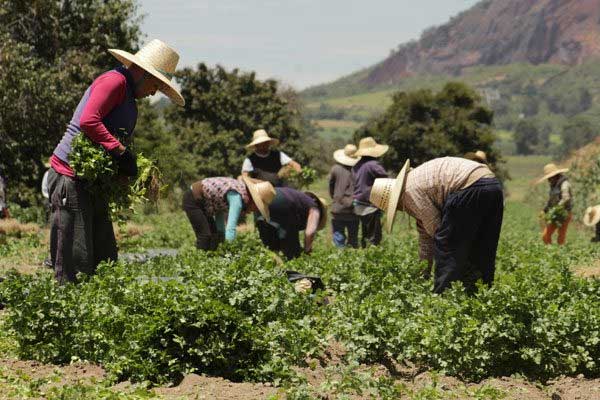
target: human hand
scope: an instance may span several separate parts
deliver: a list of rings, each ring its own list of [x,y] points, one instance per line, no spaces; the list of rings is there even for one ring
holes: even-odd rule
[[[135,156],[126,148],[122,153],[114,152],[113,154],[118,164],[118,168],[120,173],[124,175],[129,177],[133,177],[137,176],[138,172],[137,164]]]

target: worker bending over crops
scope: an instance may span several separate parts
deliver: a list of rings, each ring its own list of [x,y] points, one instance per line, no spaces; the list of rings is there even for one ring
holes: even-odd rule
[[[567,168],[559,168],[554,164],[551,163],[544,166],[544,176],[537,181],[536,185],[548,180],[550,188],[548,201],[543,211],[545,225],[542,236],[544,243],[548,244],[552,244],[552,235],[558,229],[558,237],[557,241],[559,245],[563,245],[566,240],[567,229],[572,218],[573,197],[572,196],[571,186],[565,174],[563,173],[569,172]]]
[[[175,71],[179,57],[177,53],[159,40],[153,40],[134,55],[121,50],[112,49],[108,52],[125,65],[100,75],[85,92],[77,107],[62,139],[55,149],[50,161],[52,168],[48,176],[48,188],[52,208],[50,241],[52,262],[55,268],[55,275],[58,282],[74,281],[78,272],[93,274],[101,261],[117,259],[117,248],[107,201],[91,194],[85,183],[77,178],[69,163],[73,139],[82,132],[93,142],[100,145],[113,156],[117,163],[123,182],[114,181],[115,185],[123,184],[129,178],[137,175],[136,159],[123,143],[117,139],[117,135],[132,137],[137,119],[136,99],[148,97],[160,90],[178,105],[184,105],[184,99],[171,82],[171,76]]]
[[[381,242],[382,236],[381,218],[382,214],[369,200],[373,184],[375,179],[389,176],[381,164],[377,159],[385,154],[388,150],[390,146],[378,144],[372,137],[367,137],[360,140],[358,149],[354,156],[361,157],[360,161],[352,167],[354,190],[353,199],[354,211],[360,218],[362,235],[361,238],[361,246],[366,248],[366,244],[377,245]]]
[[[361,159],[355,155],[357,148],[352,144],[348,144],[342,149],[337,150],[333,153],[333,157],[336,163],[332,168],[329,175],[329,193],[333,201],[331,205],[333,242],[336,247],[344,247],[348,245],[354,248],[358,248],[359,217],[354,213],[353,198],[354,187],[351,168]]]
[[[386,211],[386,231],[391,232],[396,210],[404,211],[417,220],[417,227],[419,234],[419,258],[428,261],[428,272],[435,263],[434,293],[441,293],[454,281],[466,282],[474,272],[487,284],[491,285],[494,278],[496,253],[503,217],[503,195],[501,186],[499,181],[486,165],[462,158],[446,157],[431,160],[414,169],[409,171],[409,161],[407,161],[396,179],[375,179],[370,199],[378,208]]]
[[[214,177],[195,182],[183,196],[182,206],[191,224],[196,236],[196,248],[204,250],[214,250],[223,240],[232,241],[236,238],[236,229],[239,218],[242,213],[257,211],[267,220],[269,220],[269,213],[268,206],[275,196],[275,190],[269,182],[253,182],[251,178],[243,177],[238,180],[226,177]],[[225,217],[227,213],[227,221],[225,225]]]
[[[584,225],[590,227],[595,226],[595,236],[591,238],[591,242],[600,242],[600,204],[592,207],[588,207],[585,212],[583,220]]]
[[[287,259],[291,259],[301,256],[302,250],[299,239],[299,232],[304,230],[304,252],[308,254],[312,251],[313,241],[318,230],[323,229],[326,224],[327,212],[327,206],[324,200],[309,192],[302,192],[292,188],[278,186],[275,190],[275,196],[269,206],[270,219],[266,219],[262,216],[258,217],[256,222],[259,227],[259,234],[262,241],[268,248],[274,251],[282,251]]]

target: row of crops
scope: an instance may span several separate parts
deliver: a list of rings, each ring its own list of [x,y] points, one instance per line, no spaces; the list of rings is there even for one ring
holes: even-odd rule
[[[314,294],[295,292],[281,267],[251,233],[211,254],[184,248],[177,257],[158,258],[144,264],[122,263],[101,266],[98,275],[77,285],[56,286],[50,274],[25,275],[9,274],[0,289],[9,312],[7,323],[16,334],[19,357],[51,363],[67,363],[76,359],[102,364],[113,380],[148,381],[159,384],[176,381],[184,374],[194,372],[222,376],[230,379],[273,382],[286,386],[299,380],[297,366],[304,367],[309,359],[318,359],[334,341],[347,350],[345,362],[375,364],[406,361],[467,380],[516,374],[543,381],[564,374],[600,377],[600,281],[575,277],[572,266],[589,264],[600,256],[600,251],[581,240],[563,248],[542,246],[534,227],[522,222],[530,211],[519,205],[509,204],[498,256],[498,267],[494,287],[469,295],[458,285],[441,296],[431,295],[431,282],[420,277],[421,264],[416,260],[416,240],[411,234],[403,234],[375,249],[342,251],[320,245],[314,255],[288,263],[285,268],[322,276],[328,291]]]

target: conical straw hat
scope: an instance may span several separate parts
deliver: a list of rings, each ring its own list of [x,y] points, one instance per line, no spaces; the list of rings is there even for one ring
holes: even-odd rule
[[[158,89],[178,105],[183,106],[185,101],[179,91],[176,89],[171,81],[172,77],[175,72],[179,60],[179,56],[177,52],[158,39],[154,39],[141,48],[137,53],[133,54],[122,50],[114,49],[109,49],[108,52],[127,67],[133,64],[135,64],[149,73],[164,84]]]
[[[367,137],[360,140],[357,152],[356,151],[355,156],[363,156],[380,157],[388,151],[389,147],[388,145],[383,145],[379,144],[375,141],[373,137]]]
[[[360,157],[355,156],[357,149],[356,145],[351,144],[347,144],[343,149],[338,149],[333,153],[333,157],[335,161],[343,165],[353,167],[360,159]]]
[[[272,145],[276,145],[279,144],[279,140],[275,138],[269,137],[267,133],[264,129],[260,129],[253,132],[253,138],[252,142],[247,145],[246,144],[246,148],[252,148],[258,144],[266,142],[271,142]]]
[[[246,185],[253,200],[262,216],[266,219],[267,222],[270,221],[270,217],[269,206],[273,200],[276,194],[274,187],[270,182],[262,181],[250,178],[246,176],[242,176],[242,180]]]
[[[328,206],[326,200],[323,198],[316,195],[315,193],[306,191],[305,193],[314,199],[317,203],[319,207],[320,214],[319,219],[317,230],[321,230],[326,226],[328,210]]]
[[[545,165],[543,169],[544,171],[544,176],[537,181],[536,184],[539,184],[552,177],[562,173],[568,172],[570,170],[567,168],[558,168],[554,163],[550,163],[550,164]]]
[[[404,190],[407,174],[410,168],[410,160],[407,160],[398,175],[396,179],[384,178],[375,179],[370,196],[370,202],[378,208],[386,212],[385,228],[388,233],[391,233],[399,200]]]
[[[588,207],[585,212],[583,219],[583,223],[587,226],[594,226],[600,222],[600,205],[597,205],[592,207]]]

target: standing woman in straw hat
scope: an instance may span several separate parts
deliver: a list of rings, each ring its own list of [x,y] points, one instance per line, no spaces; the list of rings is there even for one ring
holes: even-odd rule
[[[269,221],[269,213],[268,206],[275,195],[274,187],[268,182],[253,183],[250,178],[244,177],[238,180],[226,177],[214,177],[195,182],[183,196],[182,206],[191,224],[196,236],[196,248],[204,250],[214,250],[223,240],[232,241],[236,238],[236,228],[240,215],[250,212],[259,212],[265,219]],[[225,214],[227,214],[227,221],[225,225]]]
[[[358,149],[354,156],[362,157],[352,169],[354,188],[353,201],[355,213],[359,216],[362,228],[361,246],[366,248],[366,244],[377,245],[381,242],[382,234],[381,218],[382,214],[369,200],[373,183],[378,178],[387,178],[388,175],[384,168],[378,160],[382,156],[388,151],[389,146],[379,144],[371,137],[367,137],[360,140]]]
[[[136,99],[148,97],[160,90],[178,105],[183,105],[185,101],[170,81],[175,71],[179,57],[175,51],[159,40],[153,40],[135,54],[113,49],[108,52],[124,64],[97,77],[85,92],[77,107],[62,139],[55,149],[50,161],[52,167],[48,177],[49,196],[52,206],[51,229],[51,252],[56,278],[59,282],[74,281],[78,272],[93,274],[101,261],[117,259],[117,248],[113,229],[109,215],[107,201],[92,196],[75,174],[69,163],[69,156],[73,139],[82,132],[93,142],[101,146],[114,157],[124,181],[137,175],[137,164],[134,156],[116,136],[120,134],[132,137],[137,119]]]
[[[391,232],[396,210],[403,210],[417,220],[417,228],[419,235],[419,254],[421,259],[428,262],[427,276],[435,260],[434,293],[441,293],[454,281],[461,281],[468,286],[472,274],[477,274],[486,284],[491,285],[494,279],[496,254],[503,216],[503,192],[499,181],[486,165],[462,158],[446,157],[431,160],[409,172],[409,161],[407,161],[396,179],[376,179],[369,199],[379,208],[386,211],[386,231]]]
[[[309,254],[312,250],[313,242],[317,232],[325,227],[327,215],[327,206],[324,200],[311,192],[303,192],[287,187],[276,187],[275,196],[269,206],[269,219],[262,216],[258,217],[256,223],[262,226],[259,230],[261,240],[268,248],[274,251],[282,251],[287,260],[299,257],[302,253],[302,248],[300,244],[299,232],[304,230],[304,253]]]
[[[253,152],[245,159],[242,166],[242,175],[253,178],[270,182],[276,187],[285,185],[281,175],[284,175],[285,167],[291,168],[297,172],[301,172],[301,166],[282,151],[272,149],[272,147],[279,144],[279,140],[275,138],[270,137],[264,129],[258,129],[253,134],[253,140],[245,147]]]
[[[535,183],[538,184],[548,180],[550,188],[548,201],[544,209],[544,215],[555,215],[560,219],[547,222],[542,235],[543,242],[547,244],[552,244],[552,235],[558,229],[558,237],[557,241],[559,245],[563,245],[566,240],[567,229],[572,218],[573,197],[570,184],[567,177],[563,174],[569,171],[567,168],[558,168],[555,164],[551,163],[544,166],[544,176]]]
[[[353,198],[354,187],[352,177],[352,168],[361,158],[354,155],[357,150],[356,146],[352,144],[348,144],[342,149],[336,150],[333,154],[333,158],[337,163],[332,167],[329,177],[329,193],[333,201],[331,209],[332,219],[333,242],[336,247],[344,247],[348,245],[354,248],[358,248],[358,239],[359,221],[358,216],[354,213]]]

